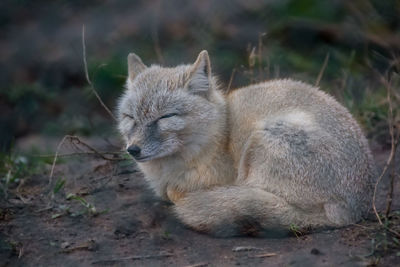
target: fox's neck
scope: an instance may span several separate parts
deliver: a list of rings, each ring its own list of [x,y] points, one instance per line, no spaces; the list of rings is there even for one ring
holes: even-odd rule
[[[167,198],[167,190],[174,190],[185,193],[221,185],[232,184],[236,176],[236,172],[231,155],[228,148],[229,138],[226,113],[223,106],[221,109],[220,117],[216,127],[211,134],[207,142],[197,149],[194,155],[189,148],[187,153],[183,153],[177,156],[170,157],[157,161],[144,164],[139,164],[151,186],[159,196]]]
[[[174,179],[170,180],[167,187],[178,192],[189,192],[223,185],[232,184],[237,175],[233,165],[233,160],[228,148],[229,140],[229,135],[226,131],[225,125],[221,130],[221,133],[215,134],[210,142],[203,146],[202,149],[197,156],[190,159],[181,158],[180,164],[174,164],[177,168],[173,171],[178,171],[177,176],[180,179]]]
[[[218,120],[217,127],[212,128],[208,142],[201,146],[198,154],[191,158],[183,156],[184,166],[185,171],[198,173],[199,177],[187,184],[194,186],[193,190],[196,190],[204,188],[208,188],[215,185],[223,185],[232,182],[236,176],[233,164],[233,160],[229,148],[229,141],[230,134],[228,128],[228,119],[226,106],[225,103],[219,106],[219,112],[220,116]],[[190,175],[188,175],[187,179],[191,179]]]

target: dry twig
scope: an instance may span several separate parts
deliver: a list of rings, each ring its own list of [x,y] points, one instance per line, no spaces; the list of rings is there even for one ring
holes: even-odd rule
[[[153,25],[151,33],[152,38],[154,45],[154,49],[156,53],[158,61],[163,65],[165,64],[165,61],[162,52],[160,44],[160,42],[158,30],[159,20],[162,1],[157,1],[155,8],[154,24]]]
[[[69,140],[70,139],[72,144],[73,144],[78,148],[79,145],[81,145],[86,148],[92,153],[96,155],[105,160],[112,161],[119,161],[122,159],[120,158],[112,158],[108,157],[104,154],[100,152],[91,146],[81,140],[79,137],[75,136],[69,136]],[[108,154],[113,154],[111,153],[105,153]]]
[[[210,264],[206,262],[200,262],[202,263],[198,263],[190,265],[186,265],[185,267],[202,267],[207,266]]]
[[[261,81],[263,80],[262,63],[263,45],[263,44],[262,40],[265,35],[266,37],[266,33],[259,33],[258,40],[258,50],[257,54],[258,60],[258,66],[259,70],[258,71],[259,77],[259,81]]]
[[[258,254],[253,256],[253,257],[258,258],[262,258],[276,256],[279,254],[275,253],[264,253],[262,254]]]
[[[52,165],[49,177],[49,181],[48,185],[51,186],[52,182],[52,180],[56,163],[58,157],[59,151],[61,147],[64,143],[65,141],[69,136],[70,135],[65,135],[58,145],[56,149],[56,150]]]
[[[230,78],[227,89],[226,88],[226,93],[229,93],[231,89],[232,84],[236,70],[236,68],[233,68]]]
[[[330,55],[329,51],[328,53],[327,53],[322,66],[318,75],[315,85],[316,86],[318,87],[324,73],[326,68],[329,61]]]
[[[253,47],[250,51],[249,49],[248,64],[249,67],[248,72],[250,79],[250,83],[254,83],[256,80],[254,73],[254,69],[256,62],[257,57],[256,52],[256,47]]]
[[[96,153],[91,151],[88,151],[84,152],[74,152],[70,153],[58,154],[58,156],[59,158],[64,157],[68,157],[84,155],[96,155]],[[98,153],[105,155],[117,155],[126,154],[126,152],[124,151],[116,151],[112,152],[104,151],[98,151]],[[51,158],[55,157],[55,154],[42,154],[40,155],[34,155],[32,156],[43,158]],[[119,160],[123,160],[122,158]]]
[[[387,102],[389,107],[388,109],[389,113],[388,115],[389,131],[391,139],[391,147],[390,154],[385,165],[383,170],[381,174],[378,178],[375,184],[374,189],[373,196],[373,200],[372,207],[373,205],[373,210],[377,218],[380,225],[384,225],[378,213],[375,202],[376,202],[376,195],[378,186],[388,169],[391,165],[394,159],[397,148],[398,142],[398,138],[399,137],[395,138],[394,128],[393,109],[391,94],[392,96],[392,87],[390,82],[383,76],[375,71],[378,76],[380,81],[384,85],[387,90]],[[392,192],[389,198],[392,198],[393,190],[391,187],[389,193]],[[390,211],[390,207],[387,207],[386,211]],[[391,202],[387,203],[391,205]],[[393,182],[390,183],[393,185]],[[394,179],[394,177],[391,178]]]
[[[102,260],[94,261],[93,260],[92,264],[109,263],[112,263],[121,261],[134,260],[138,260],[154,258],[157,258],[170,257],[174,255],[172,253],[164,252],[159,253],[161,254],[151,255],[137,255],[128,257],[116,258]]]
[[[73,252],[77,250],[87,250],[92,251],[96,249],[97,245],[96,241],[91,239],[76,246],[71,247],[67,247],[63,248],[64,249],[59,252],[65,253],[69,253]]]
[[[258,250],[262,250],[262,248],[247,246],[237,246],[239,247],[235,247],[231,250],[234,252],[250,251]]]
[[[83,59],[85,75],[87,81],[93,93],[102,106],[107,112],[114,120],[114,121],[118,121],[110,110],[105,104],[102,100],[94,87],[94,86],[90,78],[87,65],[86,53],[85,34],[85,27],[83,24],[82,29],[82,43],[83,55]]]
[[[58,145],[55,153],[53,161],[49,178],[49,187],[52,183],[52,180],[56,163],[57,160],[60,156],[59,152],[63,144],[68,140],[78,149],[79,149],[79,145],[83,146],[84,147],[90,151],[83,152],[79,152],[77,153],[90,154],[95,155],[105,160],[112,161],[118,161],[125,160],[124,158],[118,157],[110,157],[106,155],[110,155],[114,156],[122,153],[114,152],[101,152],[95,149],[95,148],[84,142],[78,137],[77,136],[65,135],[61,141]],[[72,155],[75,153],[72,153],[68,155]],[[62,154],[60,155],[64,155],[66,154]]]

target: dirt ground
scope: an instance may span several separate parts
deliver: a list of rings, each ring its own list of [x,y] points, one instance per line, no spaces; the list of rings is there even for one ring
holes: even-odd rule
[[[372,249],[379,241],[375,236],[376,222],[372,213],[369,220],[341,229],[321,231],[299,236],[294,235],[279,239],[246,237],[220,239],[198,233],[186,228],[176,220],[170,210],[170,204],[156,199],[146,185],[142,175],[131,161],[117,163],[88,157],[78,156],[57,165],[54,179],[61,177],[65,178],[66,184],[50,198],[48,187],[48,173],[27,178],[16,195],[10,194],[8,201],[2,200],[0,207],[0,266],[87,266],[91,265],[136,266],[231,266],[235,265],[254,266],[368,266],[378,262],[379,266],[399,266],[400,259],[395,250],[383,255]],[[374,149],[374,155],[381,169],[388,155],[388,151]],[[387,180],[379,190],[378,208],[383,209],[386,195]],[[77,197],[67,200],[67,193],[72,193]],[[395,209],[399,209],[399,197],[395,201]],[[395,193],[399,196],[399,184],[397,184]]]

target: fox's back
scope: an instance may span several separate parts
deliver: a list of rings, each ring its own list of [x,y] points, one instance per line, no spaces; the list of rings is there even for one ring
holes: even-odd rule
[[[301,82],[289,80],[274,80],[239,89],[228,95],[228,118],[230,130],[230,148],[237,167],[244,154],[250,153],[245,149],[252,135],[265,136],[265,140],[275,144],[266,146],[265,157],[257,156],[263,170],[267,175],[259,175],[255,183],[265,184],[270,190],[284,194],[289,191],[299,190],[304,193],[308,190],[310,195],[316,194],[314,199],[319,199],[324,195],[329,199],[331,194],[347,198],[352,196],[356,190],[364,193],[356,198],[369,198],[369,185],[374,172],[372,160],[367,142],[360,128],[349,112],[332,97],[314,87]],[[273,164],[267,153],[274,154],[283,153],[299,163],[290,162],[286,164],[282,162]],[[279,176],[285,176],[288,180],[282,185],[281,180],[272,178],[277,171]],[[300,183],[313,185],[309,188],[300,188]],[[321,188],[317,190],[313,189],[318,183]],[[302,202],[293,195],[294,201]],[[331,188],[325,193],[323,188]],[[309,201],[315,201],[310,197]]]
[[[307,130],[319,128],[330,134],[330,137],[336,140],[348,140],[367,147],[366,142],[361,130],[349,112],[332,97],[318,89],[302,82],[287,79],[283,80],[274,80],[256,84],[238,89],[230,93],[227,98],[228,110],[228,118],[231,135],[231,146],[235,151],[240,151],[246,141],[254,130],[262,130],[266,127],[268,123],[273,123],[279,121],[284,121],[298,126]]]

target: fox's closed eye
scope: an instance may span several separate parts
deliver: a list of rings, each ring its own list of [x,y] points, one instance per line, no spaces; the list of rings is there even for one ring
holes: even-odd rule
[[[164,115],[159,118],[160,119],[170,118],[171,117],[179,115],[176,113],[170,113],[165,115]]]
[[[134,118],[133,116],[126,113],[124,113],[121,115],[125,118],[126,117],[131,119],[135,119]]]

